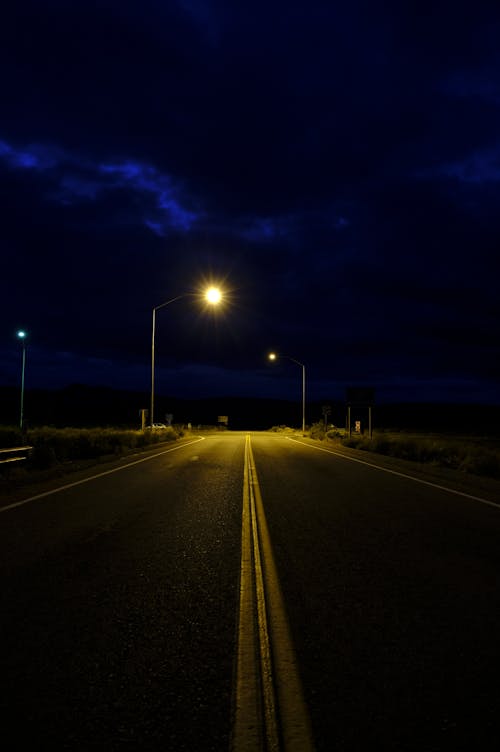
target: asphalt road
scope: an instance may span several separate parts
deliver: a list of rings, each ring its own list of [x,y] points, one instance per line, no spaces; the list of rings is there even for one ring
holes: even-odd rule
[[[244,591],[245,509],[249,503],[249,572],[257,580],[257,559],[262,555],[272,665],[270,687],[276,691],[278,745],[300,751],[306,748],[305,736],[285,743],[285,711],[280,709],[280,684],[292,686],[296,667],[312,749],[356,752],[368,745],[386,751],[497,750],[500,742],[500,500],[493,491],[462,494],[421,482],[370,456],[362,463],[355,452],[343,457],[317,443],[268,434],[222,433],[159,449],[136,460],[129,458],[103,476],[101,468],[86,471],[90,480],[58,490],[19,504],[5,500],[0,508],[2,736],[15,740],[9,748],[191,750],[244,750],[244,742],[234,734],[248,693],[241,681],[240,653],[248,632],[261,617],[243,612]],[[288,624],[291,655],[281,669],[279,653],[288,638],[277,624],[282,616]],[[271,736],[263,736],[247,748],[272,748]],[[265,674],[263,658],[251,647],[248,655]],[[251,497],[256,499],[254,522],[256,533],[251,539]],[[266,579],[275,565],[275,581]]]

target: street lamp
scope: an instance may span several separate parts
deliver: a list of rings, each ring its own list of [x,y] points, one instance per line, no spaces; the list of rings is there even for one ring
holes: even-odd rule
[[[297,360],[289,356],[285,355],[277,354],[273,352],[269,354],[269,360],[274,361],[280,358],[284,358],[289,360],[299,365],[302,369],[302,431],[305,435],[305,365]]]
[[[219,288],[215,287],[211,287],[206,290],[205,294],[205,298],[207,302],[213,305],[217,305],[222,299],[222,294]]]
[[[17,333],[17,337],[21,340],[22,344],[22,360],[21,383],[21,391],[20,414],[20,428],[21,432],[23,431],[24,419],[24,392],[25,374],[26,352],[26,341],[27,333],[23,330],[19,330]]]
[[[152,310],[152,334],[151,357],[151,389],[150,412],[150,425],[152,428],[154,421],[154,392],[155,370],[155,339],[156,317],[156,311],[182,298],[190,296],[192,293],[184,293],[155,306]],[[216,305],[220,303],[222,299],[222,293],[219,288],[212,286],[207,289],[204,294],[204,299],[211,305]]]

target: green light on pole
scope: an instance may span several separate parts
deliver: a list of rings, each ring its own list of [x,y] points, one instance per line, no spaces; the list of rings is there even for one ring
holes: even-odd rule
[[[22,344],[22,361],[21,384],[21,391],[20,414],[20,430],[23,431],[24,423],[24,391],[25,375],[26,353],[26,341],[27,333],[23,330],[19,330],[17,333],[17,337],[21,340]]]

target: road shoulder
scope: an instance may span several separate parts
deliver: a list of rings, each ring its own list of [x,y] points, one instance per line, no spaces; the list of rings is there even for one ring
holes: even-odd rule
[[[461,493],[482,498],[500,504],[500,481],[483,476],[479,476],[445,468],[435,466],[431,464],[415,462],[391,457],[373,452],[355,449],[343,446],[340,442],[327,439],[320,441],[304,437],[295,436],[290,439],[314,448],[321,449],[385,469],[394,472],[411,476],[418,480],[446,487]]]

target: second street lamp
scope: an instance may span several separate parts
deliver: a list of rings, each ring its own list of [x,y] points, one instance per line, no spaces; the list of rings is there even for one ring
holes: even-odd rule
[[[305,365],[297,360],[289,356],[285,355],[277,354],[273,352],[269,354],[269,360],[275,361],[279,358],[284,358],[289,360],[299,365],[302,369],[302,433],[305,434],[305,373]]]
[[[155,306],[152,310],[152,333],[151,356],[151,385],[150,408],[150,426],[153,427],[154,419],[154,398],[155,376],[155,340],[156,318],[156,311],[182,298],[190,296],[192,293],[184,293]],[[210,305],[218,305],[222,299],[222,294],[219,288],[212,286],[205,291],[204,298]]]

